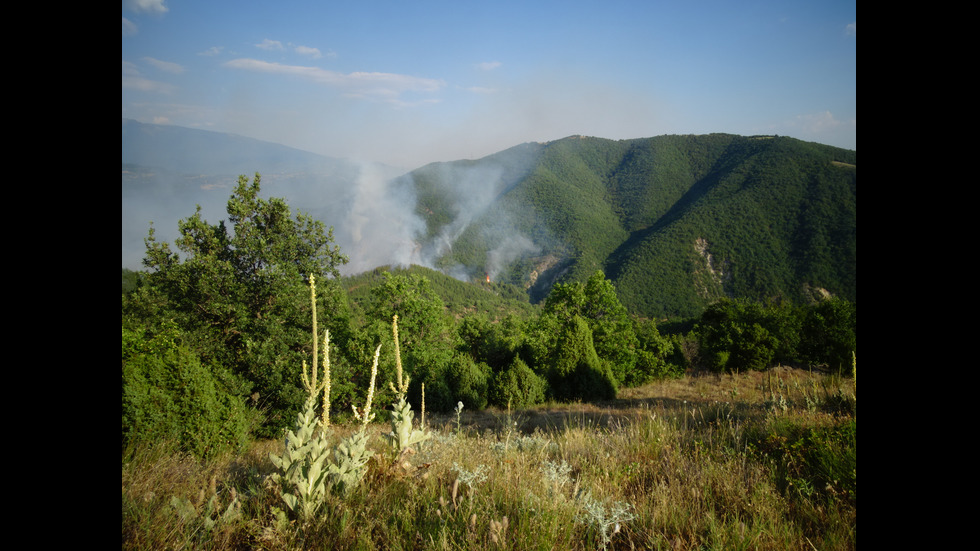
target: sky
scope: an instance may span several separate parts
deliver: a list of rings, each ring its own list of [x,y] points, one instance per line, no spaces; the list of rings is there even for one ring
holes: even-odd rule
[[[521,143],[550,141],[575,134],[621,140],[672,134],[777,134],[856,150],[856,0],[600,0],[594,1],[282,0],[122,0],[122,117],[148,123],[167,124],[237,134],[329,156],[383,162],[409,170],[431,162],[480,158]]]

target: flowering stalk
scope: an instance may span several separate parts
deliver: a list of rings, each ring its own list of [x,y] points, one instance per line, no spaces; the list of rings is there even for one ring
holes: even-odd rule
[[[368,422],[372,420],[373,416],[370,412],[375,386],[376,375],[381,345],[379,344],[375,353],[371,373],[370,384],[366,402],[363,414],[358,412],[356,407],[352,403],[352,407],[355,417],[362,422],[364,428],[366,428]]]

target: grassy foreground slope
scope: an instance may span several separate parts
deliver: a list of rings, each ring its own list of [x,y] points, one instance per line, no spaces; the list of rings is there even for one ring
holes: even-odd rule
[[[543,405],[530,410],[469,412],[424,420],[433,435],[404,466],[394,465],[380,436],[388,426],[377,422],[367,428],[375,454],[364,482],[347,498],[329,495],[325,514],[309,525],[277,518],[283,501],[265,478],[275,471],[268,454],[282,454],[282,440],[257,441],[248,452],[204,462],[168,451],[166,445],[124,453],[122,469],[123,549],[201,548],[212,549],[633,549],[748,549],[771,550],[852,549],[856,547],[856,388],[853,380],[784,369],[767,372],[673,380],[624,391],[618,400],[598,405]],[[340,425],[334,429],[337,439],[355,428]]]

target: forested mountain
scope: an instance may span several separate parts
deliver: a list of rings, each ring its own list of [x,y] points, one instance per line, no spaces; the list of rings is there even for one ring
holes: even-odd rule
[[[643,317],[689,317],[721,297],[807,302],[815,292],[856,300],[856,152],[785,137],[711,134],[616,140],[577,136],[546,143],[525,143],[481,159],[429,164],[400,176],[390,167],[330,159],[271,144],[219,134],[123,121],[123,229],[124,267],[139,269],[126,255],[140,258],[150,219],[162,240],[170,240],[178,218],[190,216],[195,204],[202,204],[204,217],[213,222],[225,217],[222,209],[235,175],[263,172],[263,194],[282,198],[335,230],[336,242],[351,261],[340,270],[350,277],[382,265],[431,267],[462,281],[502,283],[526,290],[532,303],[541,301],[557,282],[583,282],[600,269],[614,284],[623,306]]]
[[[542,298],[556,281],[583,281],[600,268],[614,282],[621,301],[632,312],[646,316],[692,316],[720,297],[807,301],[813,292],[824,292],[856,301],[856,152],[784,137],[713,135],[669,136],[617,141],[576,136],[544,144],[525,144],[480,160],[429,165],[402,177],[403,185],[413,185],[419,197],[416,213],[427,222],[420,248],[438,268],[480,279],[485,274],[528,289],[534,301]],[[464,207],[483,199],[480,210]]]

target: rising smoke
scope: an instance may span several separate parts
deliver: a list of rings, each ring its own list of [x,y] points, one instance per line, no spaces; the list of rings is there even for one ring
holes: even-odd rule
[[[524,256],[539,253],[539,247],[518,228],[509,209],[502,207],[500,199],[526,171],[521,167],[505,166],[498,163],[477,163],[463,161],[452,163],[435,163],[390,180],[369,165],[364,167],[358,180],[354,197],[344,226],[349,228],[346,239],[338,238],[338,243],[350,258],[350,263],[342,270],[346,273],[359,273],[381,265],[407,266],[413,264],[436,269],[458,279],[467,280],[487,274],[494,280],[512,262]],[[453,250],[461,245],[487,250],[481,254],[474,250],[461,252]],[[466,256],[467,262],[457,260]],[[432,206],[441,212],[433,212]]]

